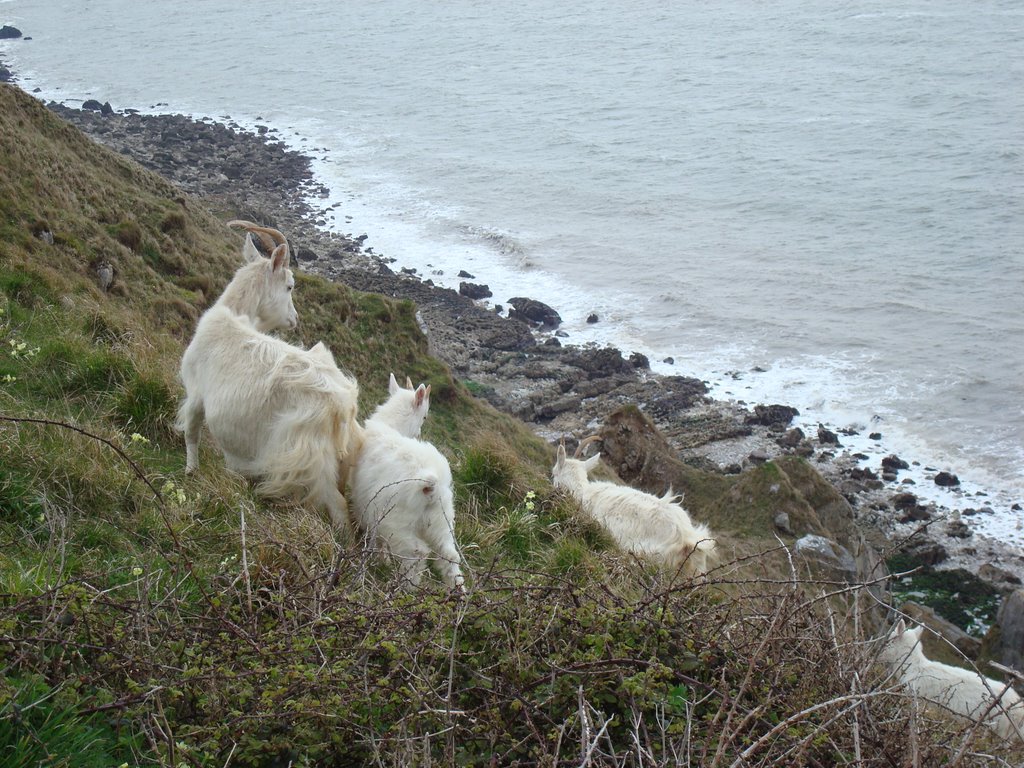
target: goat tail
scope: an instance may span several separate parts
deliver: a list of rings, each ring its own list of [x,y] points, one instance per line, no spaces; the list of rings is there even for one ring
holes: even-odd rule
[[[257,490],[263,495],[281,498],[297,497],[298,501],[320,503],[319,489],[325,487],[343,488],[353,456],[362,445],[363,429],[356,421],[356,405],[354,400],[329,398],[310,402],[309,407],[278,416],[272,429],[266,455],[261,458],[259,472],[262,478]]]
[[[712,537],[709,529],[704,524],[694,524],[690,530],[678,530],[677,538],[672,547],[667,564],[674,569],[682,568],[685,573],[692,576],[698,576],[707,573],[713,565],[716,552],[716,542]]]

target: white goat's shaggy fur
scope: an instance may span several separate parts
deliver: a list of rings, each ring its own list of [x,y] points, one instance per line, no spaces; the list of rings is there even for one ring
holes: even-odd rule
[[[339,488],[346,476],[343,466],[360,443],[362,430],[356,422],[358,388],[355,380],[339,370],[329,350],[320,343],[307,351],[265,334],[264,330],[295,325],[296,317],[290,294],[294,280],[289,272],[287,244],[278,244],[271,259],[263,259],[247,239],[247,264],[240,269],[219,300],[202,317],[181,362],[181,377],[187,395],[179,410],[178,427],[185,433],[187,456],[186,471],[193,472],[198,468],[198,442],[203,419],[223,452],[229,469],[261,479],[257,491],[272,497],[297,497],[301,501],[325,505],[338,528],[346,526],[346,502]]]
[[[1016,692],[1005,684],[975,672],[928,659],[923,652],[921,642],[924,626],[908,629],[901,618],[888,636],[879,657],[894,669],[900,681],[917,697],[939,705],[957,714],[977,721],[984,717],[983,723],[994,730],[1004,739],[1024,739],[1024,702]]]
[[[418,437],[429,410],[431,386],[422,384],[414,388],[410,379],[406,378],[406,388],[402,388],[392,372],[389,381],[389,398],[376,409],[371,417],[374,422],[386,424],[407,437]]]
[[[651,560],[673,570],[682,568],[689,575],[707,573],[709,553],[714,549],[715,544],[707,527],[702,524],[694,524],[671,491],[661,498],[630,487],[602,481],[589,481],[588,474],[600,461],[600,453],[586,460],[567,458],[564,447],[559,445],[552,475],[554,486],[571,494],[580,504],[584,513],[603,527],[620,547],[642,558]]]
[[[465,584],[454,534],[454,503],[451,472],[447,460],[433,445],[397,431],[388,417],[404,413],[409,402],[408,391],[400,388],[392,377],[391,406],[379,408],[365,424],[362,449],[355,460],[350,487],[351,507],[371,547],[378,541],[398,561],[401,575],[414,586],[420,583],[428,558],[433,558],[445,584],[451,589],[462,590]],[[418,432],[423,417],[410,419],[404,416],[397,420],[397,425]],[[418,408],[425,417],[426,409],[422,402]]]

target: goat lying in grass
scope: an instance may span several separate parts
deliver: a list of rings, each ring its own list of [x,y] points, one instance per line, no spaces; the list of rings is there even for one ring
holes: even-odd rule
[[[362,448],[355,461],[350,483],[350,498],[354,514],[372,547],[378,540],[398,563],[401,576],[415,587],[420,583],[428,558],[432,558],[448,588],[463,591],[464,579],[454,533],[454,503],[451,471],[447,460],[432,444],[416,439],[429,405],[429,388],[401,389],[392,375],[389,389],[392,396],[365,422]]]
[[[325,506],[337,528],[346,526],[346,502],[338,486],[345,476],[341,466],[359,446],[362,430],[356,421],[358,390],[357,381],[339,370],[329,350],[319,343],[307,351],[268,335],[266,331],[296,326],[297,316],[291,297],[294,279],[289,268],[289,251],[284,237],[278,231],[235,220],[230,225],[241,226],[260,237],[273,250],[270,259],[262,257],[247,236],[244,253],[248,263],[241,267],[216,303],[203,314],[181,362],[181,376],[187,395],[179,410],[178,427],[186,434],[186,472],[198,469],[198,445],[203,418],[222,451],[229,469],[260,479],[257,492],[271,497],[291,497]]]
[[[901,618],[889,635],[879,657],[894,669],[899,679],[914,695],[975,721],[979,720],[1007,740],[1015,738],[1024,740],[1024,702],[1018,694],[1006,684],[985,677],[976,672],[930,660],[924,654],[921,642],[924,626],[908,629]]]
[[[584,513],[603,527],[620,547],[640,557],[659,563],[672,570],[682,569],[688,576],[707,573],[709,554],[716,545],[707,527],[701,524],[694,524],[671,490],[661,498],[627,486],[588,479],[588,473],[600,460],[600,453],[584,461],[579,459],[584,447],[595,438],[582,441],[573,459],[567,458],[564,445],[558,445],[555,465],[552,470],[553,486],[568,492],[579,502]]]

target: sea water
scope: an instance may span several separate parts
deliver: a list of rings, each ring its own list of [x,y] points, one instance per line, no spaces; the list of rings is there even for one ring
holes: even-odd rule
[[[274,126],[288,143],[310,155],[329,196],[314,201],[332,228],[369,237],[365,244],[443,285],[457,287],[462,269],[491,286],[496,304],[518,295],[539,298],[559,310],[571,343],[611,344],[648,355],[656,371],[706,378],[717,397],[795,405],[805,432],[822,423],[861,434],[842,438],[846,448],[869,454],[868,467],[890,452],[916,462],[911,491],[954,508],[991,506],[996,514],[969,518],[980,531],[1024,544],[1013,503],[1024,502],[1024,106],[1024,8],[1015,0],[914,0],[677,2],[402,0],[350,3],[270,0],[139,3],[131,0],[5,0],[0,17],[34,39],[0,42],[0,51],[28,90],[75,105],[88,97],[146,111],[172,111]],[[938,468],[954,471],[963,483],[958,491],[939,490],[929,478]]]

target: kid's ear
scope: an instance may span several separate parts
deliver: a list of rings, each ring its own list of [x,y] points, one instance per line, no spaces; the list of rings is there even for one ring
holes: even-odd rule
[[[585,467],[588,472],[598,465],[602,454],[598,453],[593,456],[585,460]]]
[[[421,407],[429,394],[428,388],[427,388],[422,384],[415,389],[414,405],[415,409]]]
[[[392,371],[389,375],[389,395],[394,395],[400,388],[395,376]]]
[[[901,617],[894,627],[893,633],[895,637],[899,637],[906,631],[906,627],[905,620]]]

